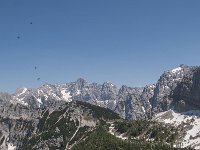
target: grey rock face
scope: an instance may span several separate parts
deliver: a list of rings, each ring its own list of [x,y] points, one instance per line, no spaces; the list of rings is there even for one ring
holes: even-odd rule
[[[40,110],[28,108],[29,107],[19,104],[13,104],[9,102],[5,101],[1,101],[0,104],[0,134],[1,132],[0,139],[1,139],[0,148],[3,149],[7,150],[9,146],[9,145],[13,144],[12,145],[18,146],[22,145],[22,139],[27,136],[31,135],[35,132],[34,129],[36,126],[38,120],[37,117],[39,117],[41,112]]]
[[[177,84],[181,82],[184,76],[190,71],[191,67],[184,65],[182,65],[177,68],[170,70],[167,71],[163,73],[160,77],[160,78],[156,84],[156,86],[154,90],[154,94],[152,99],[151,102],[152,108],[154,112],[157,112],[164,111],[168,110],[172,102],[172,100],[170,97],[170,93],[176,88]]]
[[[172,98],[173,98],[176,108],[179,112],[187,111],[193,109],[200,109],[200,68],[198,67],[194,67],[192,68],[191,68],[190,72],[183,77],[183,79],[177,86],[174,90],[172,94]]]
[[[127,96],[125,103],[125,113],[126,119],[133,120],[144,118],[145,118],[145,110],[143,105],[141,101],[140,102],[140,97],[137,97],[139,96],[132,94],[134,95],[131,95]]]
[[[146,117],[147,118],[151,118],[152,114],[152,108],[151,103],[153,100],[153,98],[155,87],[154,83],[153,85],[149,85],[145,86],[141,95],[140,96],[141,102],[142,100],[144,110]]]
[[[199,67],[193,66],[190,67],[186,65],[181,65],[180,67],[167,71],[162,75],[161,76],[156,85],[153,96],[150,100],[152,108],[152,113],[154,113],[164,111],[171,109],[175,110],[179,112],[182,112],[190,110],[200,109],[200,104],[199,106],[200,100],[200,71]]]
[[[116,95],[118,92],[118,90],[116,86],[109,82],[104,82],[102,86],[101,87],[101,95],[100,99],[103,100],[108,100],[112,99],[112,100],[116,99]]]
[[[137,107],[143,106],[142,105],[142,103],[140,99],[140,96],[142,92],[143,88],[133,88],[123,85],[119,90],[117,97],[116,105],[115,106],[114,111],[118,113],[123,118],[130,119],[134,119],[142,117],[139,115],[137,115],[141,113],[144,114],[144,111]],[[135,110],[140,110],[140,112],[139,112]],[[142,119],[144,117],[143,115]],[[133,108],[134,107],[136,108]]]

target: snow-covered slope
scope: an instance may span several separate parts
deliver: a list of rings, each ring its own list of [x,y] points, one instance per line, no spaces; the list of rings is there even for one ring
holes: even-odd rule
[[[177,68],[170,70],[173,72],[171,73],[176,73],[182,70],[182,68],[181,67],[177,67]]]
[[[13,94],[13,102],[20,103],[27,106],[33,104],[33,101],[35,105],[39,107],[45,103],[47,101],[53,99],[58,101],[62,100],[67,102],[71,102],[72,101],[71,97],[72,97],[68,87],[64,84],[58,85],[44,84],[44,85],[40,87],[35,89],[33,88],[23,88],[17,89],[16,93]],[[31,102],[30,100],[31,98]]]
[[[16,146],[13,146],[13,145],[9,143],[8,146],[8,150],[15,150],[16,148]]]
[[[193,110],[181,113],[174,112],[173,110],[167,110],[169,111],[161,112],[154,116],[153,120],[169,124],[174,125],[179,128],[181,128],[183,132],[181,133],[179,133],[179,139],[176,140],[176,145],[175,143],[174,147],[191,147],[200,150],[200,110]]]

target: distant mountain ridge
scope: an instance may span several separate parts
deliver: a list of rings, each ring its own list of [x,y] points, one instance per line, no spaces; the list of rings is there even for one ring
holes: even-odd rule
[[[50,106],[54,105],[55,101],[63,101],[67,102],[76,101],[81,101],[90,103],[99,106],[107,108],[114,110],[120,114],[124,119],[127,116],[133,117],[129,111],[133,108],[129,106],[131,104],[131,100],[134,99],[137,101],[139,106],[142,106],[142,104],[139,100],[139,96],[142,92],[143,88],[137,88],[128,87],[124,85],[119,89],[115,85],[110,82],[105,82],[101,85],[102,84],[92,83],[90,84],[85,80],[81,78],[74,82],[63,84],[45,84],[37,89],[31,88],[20,88],[13,94],[7,96],[7,100],[14,104],[19,103],[23,105],[35,108]],[[141,111],[142,112],[131,119],[135,119],[144,115],[144,111],[142,107],[140,107],[140,110],[136,110],[137,112]],[[3,99],[7,94],[2,94]],[[122,108],[122,105],[125,105],[126,108]]]
[[[105,82],[102,84],[93,83],[89,83],[85,80],[81,78],[74,82],[63,84],[45,84],[38,88],[18,88],[14,94],[0,93],[0,99],[5,101],[9,101],[12,103],[19,103],[33,108],[37,108],[54,105],[55,101],[63,101],[67,102],[76,101],[81,101],[90,103],[99,106],[103,107],[108,108],[116,112],[123,118],[134,120],[134,119],[149,118],[155,113],[168,110],[172,108],[179,110],[177,102],[173,98],[177,97],[181,97],[174,93],[179,93],[181,92],[176,92],[182,83],[182,81],[185,82],[187,76],[190,76],[191,79],[196,70],[198,70],[198,67],[189,66],[185,65],[180,65],[179,67],[164,72],[160,77],[156,84],[151,84],[144,87],[129,87],[124,85],[119,88],[111,82]],[[195,77],[198,78],[198,75]]]
[[[164,72],[155,84],[150,84],[143,87],[129,87],[124,85],[119,88],[111,82],[104,82],[103,84],[89,83],[85,80],[81,78],[74,82],[63,84],[45,84],[38,88],[18,88],[14,94],[4,93],[0,93],[0,149],[4,150],[25,149],[69,149],[73,148],[81,149],[83,143],[85,148],[88,148],[88,143],[90,143],[89,147],[93,149],[98,145],[103,149],[109,145],[108,140],[104,139],[104,143],[108,144],[105,146],[94,140],[93,135],[101,141],[101,134],[106,138],[113,139],[114,144],[112,148],[117,146],[125,150],[127,147],[138,148],[138,143],[132,142],[136,139],[145,140],[142,145],[148,149],[148,141],[157,141],[152,145],[155,149],[163,147],[162,142],[166,142],[164,145],[165,149],[169,149],[173,147],[181,148],[190,146],[196,149],[200,149],[200,124],[199,119],[200,103],[200,67],[194,66],[180,65],[179,67]],[[131,144],[123,141],[133,138]],[[135,126],[131,125],[134,120]],[[127,123],[124,119],[131,121]],[[137,126],[138,133],[135,128]],[[179,130],[174,130],[175,127]],[[90,134],[94,131],[94,134]],[[95,141],[96,145],[93,145]]]

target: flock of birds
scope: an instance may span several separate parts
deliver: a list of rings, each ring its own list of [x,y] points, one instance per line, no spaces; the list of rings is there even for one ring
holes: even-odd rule
[[[40,79],[40,77],[38,77],[37,80],[38,82]],[[35,70],[37,70],[37,66],[35,66]]]
[[[21,38],[19,34],[17,37],[18,40]],[[39,68],[36,66],[33,68],[36,70]],[[37,81],[40,81],[40,77],[37,77]],[[32,22],[28,23],[31,25],[34,23]]]
[[[18,39],[22,38],[18,35],[17,38]],[[34,22],[30,22],[30,25],[34,24],[32,23]]]

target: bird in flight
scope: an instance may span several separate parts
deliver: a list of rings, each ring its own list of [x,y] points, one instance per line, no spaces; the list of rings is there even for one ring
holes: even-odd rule
[[[20,39],[20,36],[17,36],[17,39]]]

